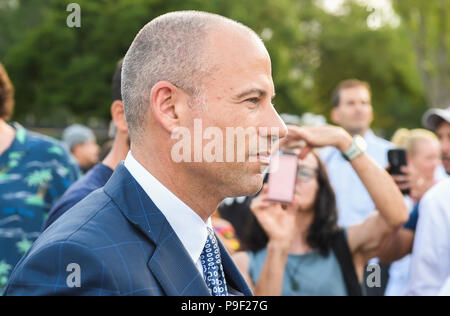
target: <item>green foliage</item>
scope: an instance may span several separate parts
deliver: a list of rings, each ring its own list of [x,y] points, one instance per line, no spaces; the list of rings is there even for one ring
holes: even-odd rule
[[[81,28],[70,28],[66,26],[67,4],[73,1],[51,0],[22,0],[19,7],[6,9],[0,5],[0,17],[7,27],[0,30],[0,54],[16,87],[16,120],[43,125],[63,126],[74,120],[86,123],[92,117],[108,121],[111,99],[110,84],[117,60],[123,57],[138,30],[154,17],[170,11],[192,9],[218,13],[244,23],[261,35],[271,55],[277,96],[275,103],[279,111],[300,114],[306,111],[328,114],[330,110],[329,98],[334,87],[341,80],[356,77],[370,82],[373,88],[373,102],[376,114],[375,126],[390,134],[399,126],[410,127],[419,126],[422,113],[426,110],[425,99],[415,54],[410,45],[407,28],[385,26],[374,30],[367,26],[368,10],[350,0],[347,4],[347,15],[334,15],[326,12],[317,5],[315,0],[98,0],[76,0],[81,8]],[[19,19],[27,11],[34,19]]]
[[[411,50],[404,28],[393,29],[387,26],[377,29],[371,29],[367,27],[367,19],[370,13],[366,9],[349,2],[348,6],[350,19],[327,15],[322,23],[324,27],[320,39],[321,64],[315,73],[316,88],[313,93],[321,105],[329,103],[330,97],[334,88],[344,78],[356,78],[369,82],[372,89],[372,98],[375,115],[375,126],[384,130],[386,134],[391,135],[399,126],[411,128],[419,126],[422,115],[426,109],[420,78],[416,67],[414,54]],[[331,107],[327,106],[324,112],[328,112]]]
[[[445,107],[450,105],[450,0],[430,0],[426,1],[414,0],[405,1],[399,0],[394,0],[394,5],[397,11],[402,18],[404,27],[408,30],[408,35],[417,57],[417,63],[425,89],[428,103],[434,107]]]

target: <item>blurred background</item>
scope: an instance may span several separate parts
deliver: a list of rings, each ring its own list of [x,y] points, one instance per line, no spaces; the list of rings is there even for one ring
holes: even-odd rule
[[[430,107],[445,107],[450,104],[450,1],[446,0],[260,0],[125,0],[0,0],[0,60],[5,66],[16,89],[16,110],[13,118],[28,127],[58,137],[62,129],[72,123],[82,123],[94,129],[99,139],[106,138],[111,100],[111,80],[117,62],[126,52],[138,30],[154,17],[170,11],[192,9],[217,13],[238,20],[255,30],[264,41],[272,58],[273,74],[277,95],[275,103],[278,112],[301,115],[307,112],[324,115],[328,120],[331,108],[330,95],[337,83],[343,79],[356,78],[367,81],[372,85],[375,117],[374,130],[383,137],[390,137],[398,127],[419,127],[422,114]],[[81,8],[81,28],[70,28],[66,26],[67,4],[77,2]]]

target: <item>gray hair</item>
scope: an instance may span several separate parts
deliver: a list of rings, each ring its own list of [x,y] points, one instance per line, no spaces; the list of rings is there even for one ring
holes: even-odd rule
[[[151,90],[155,84],[161,81],[168,81],[189,93],[195,98],[201,93],[202,80],[210,71],[211,66],[203,53],[203,47],[211,28],[221,25],[233,24],[244,28],[255,34],[248,27],[219,15],[209,13],[193,11],[182,11],[165,14],[156,18],[144,26],[138,33],[130,47],[124,59],[122,71],[122,84],[121,88],[126,118],[131,139],[138,140],[145,131],[145,115],[149,107]]]

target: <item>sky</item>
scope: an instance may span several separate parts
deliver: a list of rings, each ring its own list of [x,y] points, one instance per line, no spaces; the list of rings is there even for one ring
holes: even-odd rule
[[[392,7],[391,0],[355,0],[362,5],[367,7],[368,10],[373,11],[370,15],[367,21],[369,27],[376,29],[385,25],[389,25],[395,27],[399,25],[400,21],[399,17],[395,13]],[[342,6],[345,0],[317,0],[319,4],[327,11],[334,14],[340,15],[346,13]]]

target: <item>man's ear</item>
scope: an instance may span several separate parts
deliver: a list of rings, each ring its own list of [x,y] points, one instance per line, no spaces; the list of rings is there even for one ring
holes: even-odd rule
[[[171,133],[174,129],[180,125],[180,119],[179,114],[180,110],[178,107],[180,101],[182,97],[182,91],[168,81],[160,81],[154,85],[151,91],[150,102],[151,102],[150,107],[153,115],[156,120],[161,126],[162,128]]]
[[[119,131],[124,132],[128,132],[128,129],[125,114],[123,103],[121,100],[116,100],[112,103],[110,111],[113,121]]]

